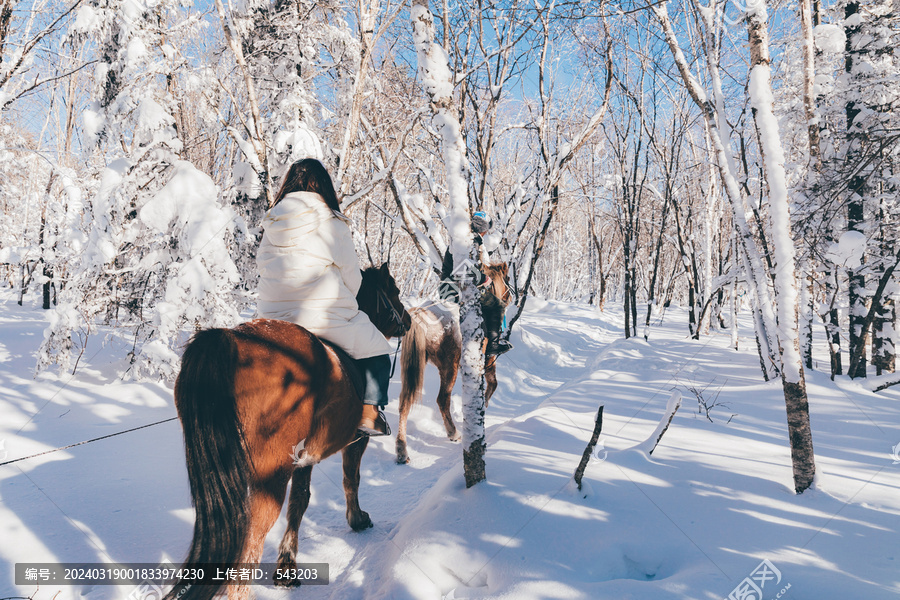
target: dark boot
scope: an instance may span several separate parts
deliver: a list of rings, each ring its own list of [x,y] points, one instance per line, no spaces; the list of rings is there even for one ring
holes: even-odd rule
[[[362,416],[359,426],[359,431],[370,436],[390,435],[390,429],[383,413],[381,407],[387,404],[391,365],[389,355],[381,355],[362,359],[357,359],[356,364],[363,377],[365,385],[363,396],[363,409]]]
[[[378,436],[390,435],[391,432],[385,416],[379,407],[374,405],[364,404],[362,416],[358,429],[361,432],[371,437]]]
[[[513,347],[508,341],[500,339],[500,332],[496,330],[493,330],[486,332],[487,344],[485,355],[487,356],[500,355],[512,349]]]

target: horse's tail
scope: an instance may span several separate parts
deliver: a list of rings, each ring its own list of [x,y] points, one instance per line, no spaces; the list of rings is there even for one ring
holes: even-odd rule
[[[185,568],[207,563],[236,563],[241,559],[248,527],[248,489],[252,466],[244,442],[242,428],[237,414],[234,387],[238,356],[237,346],[233,332],[225,329],[208,329],[195,334],[184,352],[181,369],[175,385],[175,403],[183,428],[191,495],[196,514],[193,537]],[[181,582],[167,595],[166,600],[211,600],[221,586],[212,585],[190,585]]]
[[[400,402],[402,406],[419,401],[423,386],[424,372],[426,364],[426,342],[427,324],[422,314],[430,315],[426,309],[410,310],[411,326],[403,338],[401,352],[401,391]]]

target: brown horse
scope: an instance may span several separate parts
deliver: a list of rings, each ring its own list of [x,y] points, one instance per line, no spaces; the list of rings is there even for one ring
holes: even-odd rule
[[[425,366],[428,361],[437,366],[440,377],[440,385],[437,401],[448,437],[452,441],[458,441],[462,438],[457,430],[450,411],[451,392],[455,383],[460,362],[462,345],[457,305],[447,302],[437,302],[427,306],[410,309],[412,324],[402,343],[401,358],[401,375],[402,379],[399,412],[399,423],[396,441],[396,461],[401,464],[409,463],[406,434],[408,416],[412,406],[421,399]],[[490,281],[490,291],[505,309],[511,301],[511,291],[508,284],[508,265],[504,263],[484,266],[485,274]],[[496,369],[496,356],[487,356],[485,360],[484,375],[486,383],[485,398],[486,407],[497,386]]]
[[[292,483],[287,513],[288,525],[279,548],[278,568],[295,569],[299,525],[309,503],[312,466],[340,450],[343,455],[343,481],[349,526],[357,532],[373,526],[368,514],[360,509],[358,498],[361,459],[369,438],[356,432],[362,411],[361,399],[337,351],[297,324],[260,318],[232,329],[209,329],[196,334],[186,348],[175,387],[175,402],[183,427],[192,500],[196,510],[193,539],[184,567],[214,563],[257,563],[261,559],[265,537],[280,514],[289,479]],[[412,323],[399,298],[399,291],[386,265],[365,270],[357,299],[360,309],[369,315],[376,327],[387,337],[402,336]],[[182,600],[210,600],[221,586],[194,585],[182,580],[166,597]],[[246,598],[250,592],[246,585],[229,587],[229,598]],[[293,580],[275,584],[294,585]]]

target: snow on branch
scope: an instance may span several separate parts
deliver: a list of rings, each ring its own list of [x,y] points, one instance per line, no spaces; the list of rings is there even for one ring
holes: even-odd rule
[[[656,448],[672,421],[676,412],[681,407],[682,396],[679,390],[674,390],[667,402],[666,409],[656,428],[647,439],[635,448],[651,455]]]

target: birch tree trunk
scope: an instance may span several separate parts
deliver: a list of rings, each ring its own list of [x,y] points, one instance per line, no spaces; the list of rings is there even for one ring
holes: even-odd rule
[[[801,35],[803,42],[803,93],[809,144],[809,151],[811,166],[817,176],[820,157],[819,128],[814,81],[815,77],[815,52],[813,30],[813,23],[812,4],[811,0],[800,0],[799,4],[801,28]]]
[[[731,345],[736,351],[739,350],[739,343],[737,317],[738,309],[737,284],[737,244],[736,240],[732,239],[731,247],[732,267],[732,275],[730,291],[731,299],[731,312],[730,335]]]
[[[891,289],[887,289],[878,303],[873,306],[875,313],[872,328],[872,357],[871,361],[876,370],[876,375],[894,372],[896,355],[895,338],[896,309],[893,294],[896,290],[896,284],[888,283]],[[895,252],[895,244],[890,234],[893,224],[882,200],[879,211],[878,240],[878,245],[883,265]]]
[[[410,16],[417,57],[419,76],[429,98],[433,114],[433,123],[440,136],[449,198],[449,209],[444,220],[450,239],[450,245],[460,289],[460,321],[463,348],[461,360],[461,375],[463,390],[463,458],[466,486],[470,487],[486,479],[484,454],[486,449],[484,425],[485,402],[484,395],[484,355],[482,349],[484,339],[479,291],[473,280],[465,275],[470,271],[465,267],[478,263],[478,251],[472,234],[468,197],[468,171],[460,124],[452,102],[454,82],[447,52],[434,42],[435,30],[433,16],[428,6],[428,0],[413,0]]]
[[[815,465],[809,417],[809,409],[799,342],[798,291],[787,182],[784,164],[784,154],[777,120],[774,114],[774,99],[771,86],[770,59],[768,44],[767,13],[765,2],[760,2],[748,10],[748,33],[751,61],[749,88],[750,102],[759,133],[768,189],[772,236],[775,264],[775,294],[778,323],[778,339],[782,361],[781,374],[786,406],[792,457],[795,492],[800,494],[812,485],[815,473]]]
[[[808,185],[811,189],[816,184],[820,172],[821,160],[817,106],[814,82],[815,78],[815,46],[814,42],[812,0],[800,0],[799,5],[803,59],[803,94],[809,145],[809,162]],[[815,310],[812,289],[813,284],[812,265],[807,263],[803,268],[804,278],[801,299],[801,352],[806,368],[812,369],[812,326]]]
[[[815,304],[813,292],[813,278],[809,261],[805,261],[800,270],[800,312],[799,316],[800,336],[800,350],[804,367],[809,370],[813,368],[812,348],[813,334],[813,319]]]
[[[864,253],[860,266],[848,269],[849,333],[849,349],[852,363],[847,372],[851,378],[866,377],[867,372],[866,349],[868,341],[868,329],[863,326],[868,310],[866,266],[866,257]],[[850,196],[847,206],[847,229],[865,236],[866,206],[865,198],[868,193],[865,175],[857,172],[850,177],[848,188]],[[849,100],[845,108],[847,123],[848,148],[846,159],[847,164],[858,164],[860,157],[860,139],[863,135],[855,122],[863,107],[853,100]],[[852,78],[859,53],[857,37],[860,32],[859,20],[853,24],[845,26],[846,43],[845,50],[845,70]],[[848,21],[859,13],[859,2],[849,2],[845,5],[844,16]]]
[[[53,272],[49,264],[48,256],[52,256],[51,248],[46,247],[47,229],[47,212],[48,206],[52,201],[51,192],[57,176],[55,169],[51,169],[51,172],[42,203],[41,218],[39,234],[39,248],[41,253],[41,257],[39,261],[44,279],[42,286],[42,308],[48,311],[51,307],[51,298],[50,291]]]

